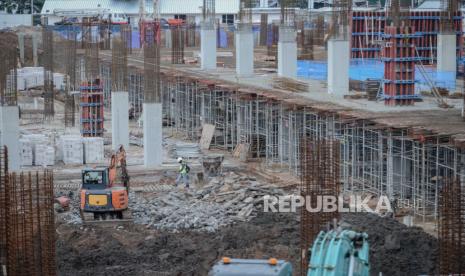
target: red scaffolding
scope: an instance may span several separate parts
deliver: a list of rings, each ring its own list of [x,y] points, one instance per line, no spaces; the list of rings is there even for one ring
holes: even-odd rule
[[[385,46],[383,49],[384,75],[384,99],[386,105],[413,105],[414,100],[417,96],[415,93],[415,49],[414,38],[415,40],[414,28],[410,27],[398,27],[390,26],[386,28],[384,36],[385,42]]]
[[[379,58],[381,53],[381,47],[382,43],[380,43],[385,32],[386,22],[385,11],[353,11],[351,19],[351,28],[352,32],[351,41],[351,58],[357,58],[370,59]],[[406,23],[414,28],[416,34],[415,43],[420,60],[432,63],[436,61],[437,35],[440,30],[440,25],[441,11],[411,11],[409,15],[409,19]],[[463,48],[462,16],[461,12],[457,12],[454,17],[454,24],[457,37],[457,56],[463,56]]]
[[[85,137],[102,137],[104,132],[104,98],[103,87],[102,83],[99,78],[92,81],[87,81],[83,83],[80,87],[80,92],[81,120],[81,135]]]

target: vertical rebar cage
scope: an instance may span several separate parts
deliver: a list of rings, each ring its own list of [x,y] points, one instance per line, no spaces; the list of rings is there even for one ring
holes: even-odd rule
[[[0,97],[1,105],[12,106],[17,105],[17,63],[18,59],[17,46],[17,40],[12,43],[4,46],[0,52]]]
[[[308,269],[309,255],[309,249],[320,231],[327,229],[335,219],[339,219],[339,214],[337,210],[330,212],[326,210],[315,212],[310,212],[307,208],[308,205],[315,209],[318,205],[318,201],[321,201],[323,196],[329,196],[338,197],[340,188],[340,142],[336,140],[303,136],[301,144],[301,180],[300,193],[305,199],[305,206],[301,208],[301,275],[305,275]]]

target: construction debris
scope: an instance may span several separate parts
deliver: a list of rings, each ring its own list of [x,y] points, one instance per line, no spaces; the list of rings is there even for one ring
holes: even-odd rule
[[[263,210],[263,196],[268,195],[285,195],[284,191],[259,182],[254,178],[243,176],[231,172],[221,176],[212,178],[205,186],[199,187],[191,190],[175,189],[166,194],[155,196],[149,199],[143,199],[133,194],[130,197],[130,206],[136,223],[144,224],[158,229],[171,231],[192,230],[214,232],[220,228],[234,223],[240,221],[247,221],[256,216],[258,211]]]

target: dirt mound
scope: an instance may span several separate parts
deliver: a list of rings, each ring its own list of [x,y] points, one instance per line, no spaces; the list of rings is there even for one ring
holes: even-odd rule
[[[299,275],[299,257],[300,227],[295,214],[284,214],[262,213],[248,222],[241,222],[212,233],[205,233],[194,231],[186,231],[178,233],[148,229],[140,224],[125,228],[85,228],[76,225],[62,224],[58,229],[57,251],[59,275],[206,275],[213,264],[222,256],[228,256],[236,258],[265,258],[274,257],[291,261],[296,275]],[[431,274],[436,271],[437,245],[436,239],[416,227],[409,228],[392,219],[383,218],[369,214],[344,214],[344,220],[355,230],[365,231],[369,234],[372,275],[379,275],[379,271],[386,275],[408,275]]]
[[[228,256],[242,258],[265,258],[274,257],[298,261],[298,246],[299,242],[297,224],[294,218],[288,215],[272,215],[258,217],[251,223],[240,223],[232,227],[225,228],[215,234],[196,232],[195,231],[175,233],[157,231],[138,225],[134,225],[128,228],[84,228],[74,225],[62,224],[58,229],[59,235],[57,243],[57,251],[59,275],[164,275],[206,275],[215,262],[222,256]]]
[[[408,227],[391,218],[383,218],[373,214],[349,214],[344,214],[343,219],[349,224],[353,230],[366,232],[369,236],[371,272],[372,275],[379,275],[379,271],[386,275],[414,275],[427,274],[431,275],[437,273],[438,247],[437,239],[417,227]]]

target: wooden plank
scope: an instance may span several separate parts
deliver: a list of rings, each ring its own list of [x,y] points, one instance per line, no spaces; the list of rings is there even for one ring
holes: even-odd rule
[[[203,126],[202,133],[200,141],[200,149],[203,150],[208,150],[210,146],[215,130],[215,126],[210,124],[204,124]]]

